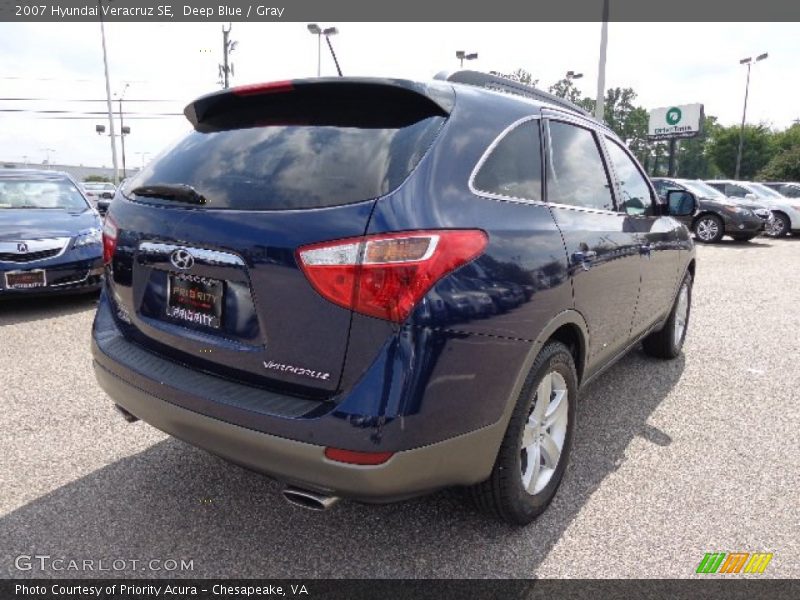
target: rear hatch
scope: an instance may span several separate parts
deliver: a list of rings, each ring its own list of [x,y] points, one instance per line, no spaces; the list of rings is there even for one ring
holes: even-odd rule
[[[351,311],[327,300],[317,293],[296,264],[297,247],[320,242],[364,235],[375,201],[397,189],[418,164],[446,120],[452,98],[440,89],[389,80],[326,80],[322,79],[243,87],[202,97],[185,109],[195,129],[126,183],[112,206],[106,230],[117,238],[110,248],[112,271],[110,289],[123,332],[129,339],[190,366],[240,381],[310,397],[326,398],[336,393],[347,350]]]

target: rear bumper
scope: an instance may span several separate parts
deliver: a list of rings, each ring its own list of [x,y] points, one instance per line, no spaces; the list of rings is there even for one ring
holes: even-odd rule
[[[231,461],[289,484],[320,492],[348,497],[367,502],[392,502],[450,486],[476,483],[488,477],[494,461],[494,452],[503,434],[502,427],[494,425],[432,445],[395,453],[385,464],[374,466],[358,466],[330,461],[324,455],[324,447],[268,434],[229,423],[182,408],[144,391],[111,372],[95,360],[94,369],[98,383],[115,402],[137,417],[168,434]]]
[[[464,394],[446,393],[444,388],[397,416],[368,413],[365,404],[362,412],[347,412],[347,406],[361,399],[353,390],[338,404],[297,398],[215,376],[156,354],[126,339],[112,313],[112,305],[106,293],[101,294],[91,342],[97,382],[117,404],[140,419],[173,436],[239,464],[295,486],[370,502],[389,502],[456,485],[468,485],[484,480],[490,473],[510,414],[500,402],[497,416],[486,422],[458,420],[471,409]],[[392,457],[380,466],[359,466],[330,461],[324,455],[325,447],[372,452],[393,451]],[[381,401],[380,390],[367,374],[364,393]],[[480,350],[484,347],[471,343],[453,346],[452,353]],[[460,403],[461,416],[443,408],[448,401]],[[385,364],[377,362],[378,373],[385,373]],[[476,389],[475,381],[470,377],[465,383]],[[405,387],[409,387],[399,376],[394,378]],[[487,408],[487,402],[472,408]],[[505,343],[505,347],[516,348],[516,344]]]

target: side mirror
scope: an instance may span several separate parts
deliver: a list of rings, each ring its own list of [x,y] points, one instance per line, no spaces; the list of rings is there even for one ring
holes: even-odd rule
[[[678,217],[684,217],[691,216],[696,212],[698,204],[696,197],[691,192],[680,190],[671,190],[667,192],[667,208],[669,216]]]

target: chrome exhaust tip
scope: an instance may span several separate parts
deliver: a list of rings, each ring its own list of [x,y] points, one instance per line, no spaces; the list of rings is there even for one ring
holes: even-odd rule
[[[285,488],[282,492],[284,499],[291,505],[308,510],[319,511],[326,511],[336,504],[341,499],[336,496],[332,496],[290,486]]]
[[[128,423],[133,423],[139,421],[139,418],[137,417],[120,406],[115,403],[115,408]]]

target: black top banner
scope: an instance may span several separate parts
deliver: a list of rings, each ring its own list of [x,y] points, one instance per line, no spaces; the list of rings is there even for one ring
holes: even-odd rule
[[[304,22],[317,20],[363,22],[571,22],[604,20],[605,8],[610,21],[645,22],[777,22],[800,21],[800,2],[788,0],[761,0],[757,2],[706,0],[493,0],[489,2],[431,2],[427,0],[410,0],[383,2],[371,0],[31,0],[0,0],[0,21],[39,22],[69,22],[97,20],[139,22],[199,22],[208,21],[261,22],[279,21]]]

